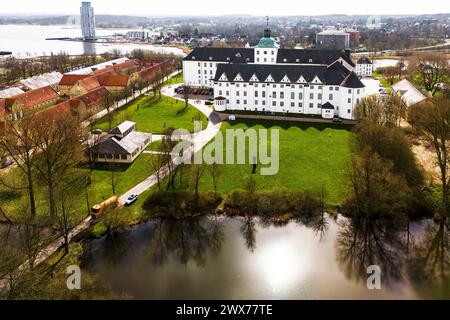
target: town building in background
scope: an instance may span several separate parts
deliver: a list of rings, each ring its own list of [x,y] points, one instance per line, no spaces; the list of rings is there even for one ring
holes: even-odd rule
[[[358,76],[363,77],[372,76],[373,72],[373,63],[366,57],[362,57],[358,59],[356,65],[355,72]]]
[[[335,29],[329,29],[324,31],[317,33],[316,38],[316,44],[317,48],[330,49],[346,49],[350,47],[350,34],[347,32]]]
[[[82,2],[82,5],[80,9],[80,17],[82,33],[82,37],[86,40],[90,40],[95,39],[96,35],[95,28],[95,21],[94,8],[92,7],[90,2]]]

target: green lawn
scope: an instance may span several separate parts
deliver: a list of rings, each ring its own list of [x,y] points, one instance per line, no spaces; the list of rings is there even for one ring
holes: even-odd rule
[[[184,82],[183,74],[182,72],[180,73],[166,81],[167,82],[164,82],[163,86],[167,86],[176,84],[180,84]]]
[[[184,102],[169,97],[161,96],[163,98],[144,96],[137,99],[121,109],[114,112],[112,118],[112,126],[115,126],[126,120],[136,122],[138,131],[146,132],[156,134],[161,134],[169,127],[186,129],[193,133],[194,127],[194,120],[201,119],[205,129],[207,125],[207,120],[205,116],[194,107],[190,105],[186,108]],[[105,116],[94,123],[92,127],[101,129],[105,131],[109,131],[109,116]]]
[[[152,155],[148,154],[141,154],[132,165],[128,165],[114,166],[101,164],[97,165],[91,174],[91,183],[88,189],[88,194],[90,207],[113,195],[112,182],[113,177],[116,195],[121,195],[142,181],[154,172],[151,162]],[[19,210],[27,206],[28,199],[25,192],[16,191],[12,191],[3,186],[0,186],[0,192],[1,208],[13,217]],[[85,194],[85,190],[80,181],[80,186],[73,190],[74,198],[72,209],[77,212],[80,218],[88,214],[87,203]],[[47,198],[46,185],[39,183],[35,183],[36,204],[39,214],[46,215],[48,207]],[[13,181],[19,181],[21,173],[15,168],[5,179],[10,183]],[[80,177],[88,173],[89,169],[80,169],[77,173]]]
[[[316,189],[324,186],[328,194],[327,204],[332,205],[341,204],[345,192],[342,179],[350,152],[348,145],[349,131],[341,126],[329,124],[319,124],[315,125],[294,123],[250,121],[243,122],[223,123],[221,133],[228,129],[243,129],[252,128],[258,130],[264,128],[279,130],[279,170],[277,174],[272,176],[260,176],[260,164],[257,168],[257,174],[253,175],[256,180],[258,190],[269,190],[282,187],[292,190],[299,190]],[[219,189],[220,193],[227,193],[235,189],[244,188],[247,177],[252,175],[252,164],[238,165],[223,164],[221,167],[223,175],[220,181]],[[201,190],[213,190],[211,178],[208,169],[201,182]]]

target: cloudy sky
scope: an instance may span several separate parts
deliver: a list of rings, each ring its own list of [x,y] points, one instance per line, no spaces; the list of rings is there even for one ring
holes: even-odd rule
[[[150,15],[213,15],[236,14],[271,15],[315,15],[336,13],[341,14],[412,14],[435,13],[450,13],[450,2],[446,0],[429,0],[425,1],[415,0],[373,0],[369,1],[357,0],[254,0],[92,0],[96,14],[121,14],[145,16]],[[78,14],[81,0],[18,0],[16,1],[1,1],[0,14]]]

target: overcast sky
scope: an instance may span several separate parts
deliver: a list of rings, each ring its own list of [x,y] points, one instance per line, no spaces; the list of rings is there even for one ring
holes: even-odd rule
[[[270,15],[316,15],[337,13],[342,14],[413,14],[436,13],[450,13],[450,2],[446,0],[373,0],[369,1],[359,0],[226,0],[92,0],[96,14],[120,14],[146,16],[151,15],[212,15],[235,14]],[[23,0],[9,1],[2,0],[0,7],[0,14],[78,14],[81,0]]]

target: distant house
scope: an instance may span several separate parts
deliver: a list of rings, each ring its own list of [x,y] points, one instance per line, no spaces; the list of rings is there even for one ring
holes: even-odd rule
[[[74,86],[81,80],[89,77],[89,75],[81,74],[64,74],[61,79],[57,87],[59,91],[62,96],[69,95],[69,93]]]
[[[35,90],[31,90],[9,98],[6,98],[3,103],[4,105],[4,111],[10,116],[12,120],[16,120],[22,118],[23,112],[29,110],[33,110],[38,111],[52,106],[56,104],[60,96],[49,86],[41,88]]]
[[[317,48],[326,49],[345,49],[349,48],[350,44],[350,34],[346,32],[339,30],[333,29],[329,29],[316,34],[316,42]]]
[[[135,131],[136,123],[130,121],[126,121],[110,131],[107,138],[101,141],[89,149],[90,155],[95,162],[106,163],[123,163],[130,164],[145,150],[152,140],[152,135],[148,133],[144,133]]]
[[[90,91],[97,89],[101,87],[105,87],[111,94],[115,94],[120,92],[128,86],[130,81],[130,77],[126,75],[117,75],[105,74],[101,74],[83,78],[78,81],[67,91],[65,91],[68,96],[72,97],[76,97],[87,93]],[[60,89],[61,91],[61,84]]]
[[[3,99],[8,98],[25,92],[19,88],[15,87],[10,88],[6,89],[0,91],[0,99]]]
[[[409,81],[406,79],[404,79],[392,85],[392,91],[398,94],[406,104],[408,107],[419,103],[427,99],[427,96],[424,94],[416,87]]]
[[[37,89],[48,86],[53,86],[51,87],[56,88],[56,86],[61,80],[63,75],[61,73],[57,72],[51,72],[28,78],[20,81],[22,85],[26,87],[31,90]]]
[[[355,72],[358,76],[363,77],[368,76],[372,76],[373,72],[373,63],[366,57],[362,57],[357,60],[357,61],[355,69]]]
[[[159,75],[157,74],[168,74],[174,71],[174,69],[170,63],[168,59],[159,63],[148,66],[139,72],[136,73],[132,75],[133,80],[140,80],[145,81],[150,83],[151,82]]]
[[[79,119],[83,120],[102,110],[106,108],[109,99],[111,99],[110,94],[105,87],[100,87],[84,94],[68,100],[62,101],[53,107],[46,109],[52,112],[50,109],[63,111],[69,111],[75,116],[79,117]]]

